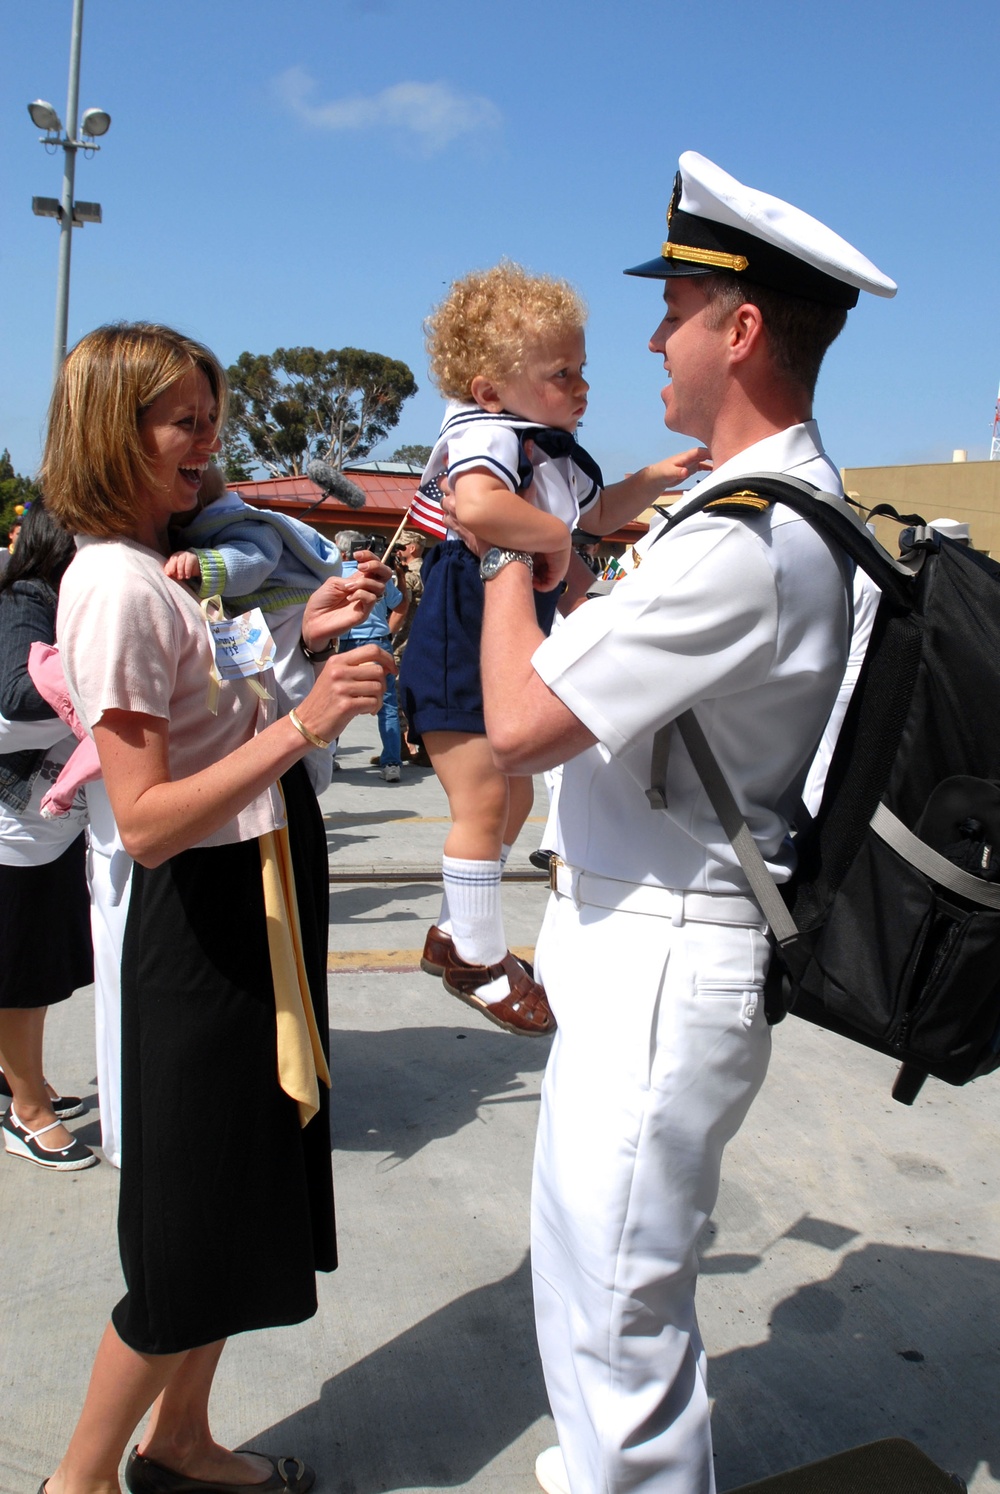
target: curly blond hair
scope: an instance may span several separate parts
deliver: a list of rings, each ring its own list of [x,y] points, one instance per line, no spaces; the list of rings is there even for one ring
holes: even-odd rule
[[[520,372],[530,348],[568,330],[583,330],[588,312],[582,299],[567,281],[528,273],[521,265],[505,260],[489,270],[473,272],[453,283],[446,298],[436,307],[424,324],[431,377],[444,397],[470,401],[472,380],[479,375],[501,383]]]

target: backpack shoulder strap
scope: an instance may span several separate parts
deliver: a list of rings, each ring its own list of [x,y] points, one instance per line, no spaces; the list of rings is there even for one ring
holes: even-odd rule
[[[799,938],[799,932],[742,814],[723,771],[708,742],[693,710],[689,709],[677,717],[676,723],[693,764],[747,878],[753,894],[770,926],[772,935],[783,948]]]

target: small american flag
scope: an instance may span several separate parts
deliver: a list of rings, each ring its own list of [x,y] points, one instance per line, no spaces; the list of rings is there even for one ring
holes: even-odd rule
[[[418,489],[411,503],[408,517],[415,527],[438,538],[443,538],[447,535],[448,525],[442,507],[443,494],[435,478],[428,478]]]

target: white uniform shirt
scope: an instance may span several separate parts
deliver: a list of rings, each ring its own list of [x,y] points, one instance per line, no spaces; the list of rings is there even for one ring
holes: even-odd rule
[[[476,468],[486,468],[515,493],[528,483],[520,443],[521,432],[538,429],[538,424],[506,414],[497,415],[481,409],[478,405],[453,401],[448,404],[440,435],[424,471],[424,479],[439,478],[445,470],[452,480],[463,472]],[[550,456],[536,447],[530,476],[534,483],[533,505],[561,519],[571,530],[576,527],[580,514],[595,503],[600,496],[600,486],[568,455]],[[448,539],[460,538],[455,532],[449,530]]]
[[[697,515],[656,543],[644,542],[641,564],[606,596],[587,603],[535,651],[532,662],[538,674],[599,741],[565,765],[555,850],[570,865],[629,882],[700,891],[746,891],[746,880],[678,736],[671,740],[666,812],[651,809],[647,800],[654,733],[688,707],[696,705],[698,717],[771,870],[782,880],[792,865],[785,810],[791,810],[835,698],[847,655],[850,609],[845,574],[832,546],[805,521],[780,505],[758,516]],[[823,451],[814,421],[757,442],[704,479],[707,488],[752,471],[785,471],[841,495],[839,474]]]

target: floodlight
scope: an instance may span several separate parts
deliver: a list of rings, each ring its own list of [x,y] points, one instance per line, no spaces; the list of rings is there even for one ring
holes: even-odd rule
[[[37,127],[50,133],[61,131],[62,123],[54,107],[46,101],[39,99],[34,101],[27,106],[29,114],[33,122]]]
[[[111,116],[105,111],[98,108],[91,108],[84,111],[81,127],[84,135],[93,138],[102,137],[108,130],[111,123]]]
[[[73,222],[75,226],[82,226],[86,223],[102,223],[102,212],[100,203],[85,202],[77,200],[73,206]]]
[[[32,210],[35,215],[52,217],[57,219],[61,218],[61,204],[56,198],[33,196],[32,201]]]

